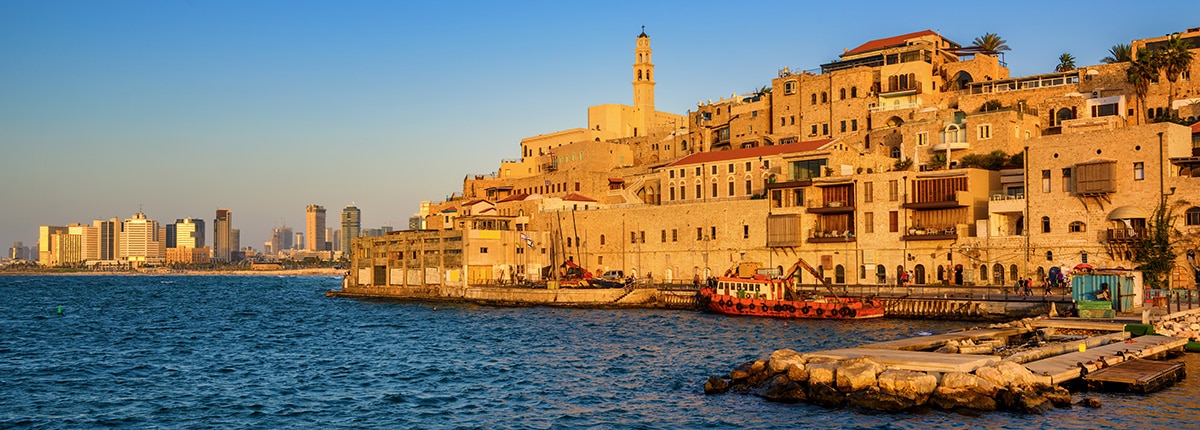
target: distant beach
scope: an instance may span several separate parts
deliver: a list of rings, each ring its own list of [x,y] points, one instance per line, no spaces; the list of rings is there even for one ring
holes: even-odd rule
[[[72,276],[125,275],[138,276],[142,275],[161,276],[341,276],[346,273],[346,269],[325,268],[306,268],[304,269],[263,270],[179,270],[171,269],[109,272],[103,271],[81,271],[73,272],[51,271],[12,271],[0,272],[0,276]]]

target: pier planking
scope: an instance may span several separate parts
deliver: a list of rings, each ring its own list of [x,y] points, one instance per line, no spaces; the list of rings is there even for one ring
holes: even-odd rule
[[[1051,384],[1058,384],[1081,377],[1081,362],[1088,372],[1092,372],[1104,367],[1125,361],[1125,357],[1143,357],[1181,348],[1187,343],[1187,339],[1181,339],[1157,335],[1148,335],[1129,339],[1123,342],[1109,344],[1088,349],[1084,352],[1073,352],[1027,363],[1024,366],[1036,375],[1047,376],[1051,379]]]
[[[1013,328],[994,328],[978,329],[927,336],[908,338],[870,344],[860,346],[858,348],[909,351],[923,351],[935,349],[945,345],[951,341],[990,339],[999,339],[1019,335],[1030,332],[1030,330],[1023,327]]]
[[[866,356],[870,357],[881,364],[898,369],[927,372],[971,372],[980,367],[997,363],[1002,357],[990,355],[952,354],[916,351],[881,349],[868,349],[859,347],[833,350],[805,354],[809,357],[820,357],[841,360]]]

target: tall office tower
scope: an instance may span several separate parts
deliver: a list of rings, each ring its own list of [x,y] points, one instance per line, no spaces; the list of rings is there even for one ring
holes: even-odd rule
[[[361,210],[352,204],[344,208],[341,215],[340,245],[341,249],[350,249],[351,241],[355,238],[359,237],[361,229]]]
[[[15,260],[25,260],[26,258],[24,249],[23,242],[18,241],[13,243],[12,247],[10,247],[8,255],[10,259]]]
[[[298,232],[294,234],[294,249],[305,249],[305,240],[304,233]]]
[[[294,233],[292,228],[284,226],[284,227],[275,228],[272,234],[270,242],[272,245],[271,251],[277,253],[283,250],[294,249]]]
[[[326,211],[323,206],[310,204],[306,208],[306,223],[307,245],[305,249],[312,251],[321,251],[325,250],[325,221]]]
[[[169,249],[177,247],[177,224],[183,220],[179,219],[175,223],[171,223],[164,225],[165,233],[163,237],[164,239],[164,246]]]
[[[76,262],[94,261],[100,259],[99,228],[84,224],[71,224],[68,228],[68,234],[72,236],[72,246],[78,246],[78,255],[72,255],[72,258],[77,258]]]
[[[165,256],[161,252],[160,235],[161,231],[157,221],[147,218],[143,212],[139,211],[130,218],[125,220],[122,225],[122,233],[120,238],[119,257],[131,262],[143,262],[161,259]]]
[[[98,260],[111,261],[118,259],[118,250],[119,238],[121,230],[121,221],[116,218],[112,218],[105,220],[94,220],[92,226],[98,229]]]
[[[334,250],[334,243],[336,239],[334,231],[331,227],[326,227],[324,235],[326,239],[326,244],[324,249],[330,251]]]
[[[232,251],[241,251],[240,242],[240,229],[230,228],[230,246]]]
[[[341,251],[341,229],[326,229],[330,230],[329,237],[332,238],[332,246],[331,251]]]
[[[206,246],[205,239],[205,222],[201,219],[189,218],[177,219],[175,223],[168,225],[168,248],[176,247],[181,248],[202,248]]]
[[[63,235],[67,233],[67,226],[43,226],[39,226],[39,243],[38,241],[39,264],[46,266],[53,266],[59,264],[59,257],[60,253],[55,249],[58,239],[52,240],[52,236]]]
[[[231,252],[237,249],[231,247],[232,243],[231,231],[232,227],[232,214],[230,209],[224,208],[220,208],[216,210],[216,218],[214,221],[213,254],[214,259],[224,262],[230,262]]]

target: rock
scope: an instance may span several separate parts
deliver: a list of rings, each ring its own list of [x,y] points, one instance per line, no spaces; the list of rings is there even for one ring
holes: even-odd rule
[[[921,405],[927,402],[930,396],[938,385],[937,379],[933,376],[924,373],[904,370],[886,370],[877,377],[879,389],[882,393],[907,400],[914,404],[911,406]]]
[[[938,385],[951,389],[962,389],[976,387],[979,383],[981,379],[977,376],[963,372],[949,372],[942,376],[942,379]]]
[[[1000,372],[994,367],[987,366],[976,369],[974,372],[976,376],[982,380],[992,384],[998,388],[1007,386],[1008,382]]]
[[[794,364],[787,367],[786,374],[790,380],[795,382],[804,383],[809,380],[809,371],[802,365]]]
[[[930,403],[939,408],[946,410],[950,410],[962,408],[984,411],[992,411],[996,409],[997,405],[995,400],[992,396],[988,396],[971,389],[958,388],[958,389],[939,386],[934,391],[930,399]]]
[[[1026,368],[1022,365],[1009,361],[1002,361],[996,367],[1001,374],[1008,387],[1021,386],[1028,386],[1036,381],[1033,374]]]
[[[942,353],[955,354],[959,352],[959,346],[952,346],[948,345],[940,348],[934,351],[934,352],[938,353]]]
[[[762,385],[771,375],[767,371],[766,363],[763,359],[750,362],[744,363],[733,370],[730,374],[730,378],[732,383],[730,389],[736,392],[746,393]]]
[[[1189,325],[1188,328],[1191,331],[1200,331],[1200,323],[1193,323]]]
[[[810,361],[807,366],[806,369],[809,375],[809,384],[822,384],[833,385],[835,382],[835,376],[838,367],[836,363],[814,363]]]
[[[1058,408],[1070,408],[1072,405],[1072,394],[1067,390],[1059,386],[1053,386],[1051,389],[1041,393],[1045,398],[1050,401],[1052,405]]]
[[[710,376],[708,380],[704,385],[704,391],[706,395],[719,394],[723,394],[729,390],[730,384],[728,381],[718,378],[715,376]]]
[[[804,386],[793,381],[785,374],[780,374],[771,378],[765,385],[761,391],[760,396],[770,401],[788,403],[792,403],[807,400],[807,395]]]
[[[1083,398],[1079,403],[1079,405],[1091,408],[1101,408],[1101,403],[1098,399],[1092,398]]]
[[[880,387],[872,386],[863,391],[849,395],[848,399],[851,404],[864,409],[889,412],[897,412],[912,408],[918,405],[913,400],[883,392]]]
[[[768,360],[768,368],[772,374],[776,374],[784,372],[792,365],[799,365],[802,369],[806,361],[800,354],[793,350],[789,349],[783,349],[775,351],[771,354]]]
[[[857,392],[875,385],[877,381],[876,377],[883,371],[883,366],[873,360],[864,357],[860,357],[855,359],[845,361],[836,369],[836,387],[841,391],[845,393]]]
[[[996,400],[1000,406],[1007,410],[1025,414],[1041,414],[1051,409],[1054,405],[1047,398],[1033,391],[1018,386],[1005,390],[1001,390]]]
[[[840,407],[846,402],[846,396],[830,384],[822,383],[812,383],[810,379],[807,392],[809,401],[824,407]]]

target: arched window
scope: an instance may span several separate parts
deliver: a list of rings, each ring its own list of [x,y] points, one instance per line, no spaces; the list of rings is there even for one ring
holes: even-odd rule
[[[851,87],[851,92],[850,90],[851,96],[851,98],[857,98],[857,87]]]
[[[646,71],[646,80],[651,80],[651,73],[650,71]]]
[[[642,72],[643,71],[639,70],[637,72],[637,80],[640,81],[642,80]]]
[[[1014,280],[1019,279],[1019,274],[1017,265],[1014,264],[1010,266],[1010,279]]]
[[[688,149],[687,144],[688,146],[688,142],[686,140],[682,140],[684,141],[681,141],[681,150],[687,151],[686,150]]]
[[[938,265],[937,270],[937,280],[941,281],[946,279],[946,270],[944,266],[940,265]]]
[[[923,265],[919,264],[914,267],[913,274],[913,282],[917,284],[925,284],[926,282],[925,275],[926,277],[925,268]]]
[[[1074,221],[1069,226],[1069,231],[1073,233],[1080,233],[1086,231],[1086,224],[1080,221]]]
[[[1045,216],[1043,217],[1042,218],[1042,232],[1045,233],[1050,233],[1051,230],[1050,225],[1050,217],[1046,216]]]
[[[1047,252],[1046,250],[1046,260],[1049,261],[1053,261],[1053,251],[1048,250]]]
[[[1200,207],[1192,207],[1187,209],[1185,213],[1185,225],[1190,226],[1200,226]]]
[[[821,95],[821,103],[827,103],[828,101],[828,97],[826,92],[822,92]]]
[[[979,270],[980,276],[979,280],[982,282],[986,282],[988,279],[987,272],[988,268],[986,264],[984,264],[979,266]]]
[[[882,265],[877,265],[876,269],[877,283],[882,284],[886,283],[887,274],[886,266]]]
[[[835,266],[835,278],[834,282],[840,284],[845,284],[845,268],[840,264]]]
[[[841,88],[839,91],[840,95],[840,100],[844,100],[846,97],[846,92],[845,88]]]
[[[817,94],[815,93],[814,92],[811,96],[811,101],[813,105],[817,104]]]
[[[895,159],[900,159],[901,157],[901,151],[899,146],[895,146],[891,148],[891,157]]]
[[[995,281],[994,285],[1005,285],[1005,273],[1004,266],[998,263],[993,265],[993,272],[995,277]]]

